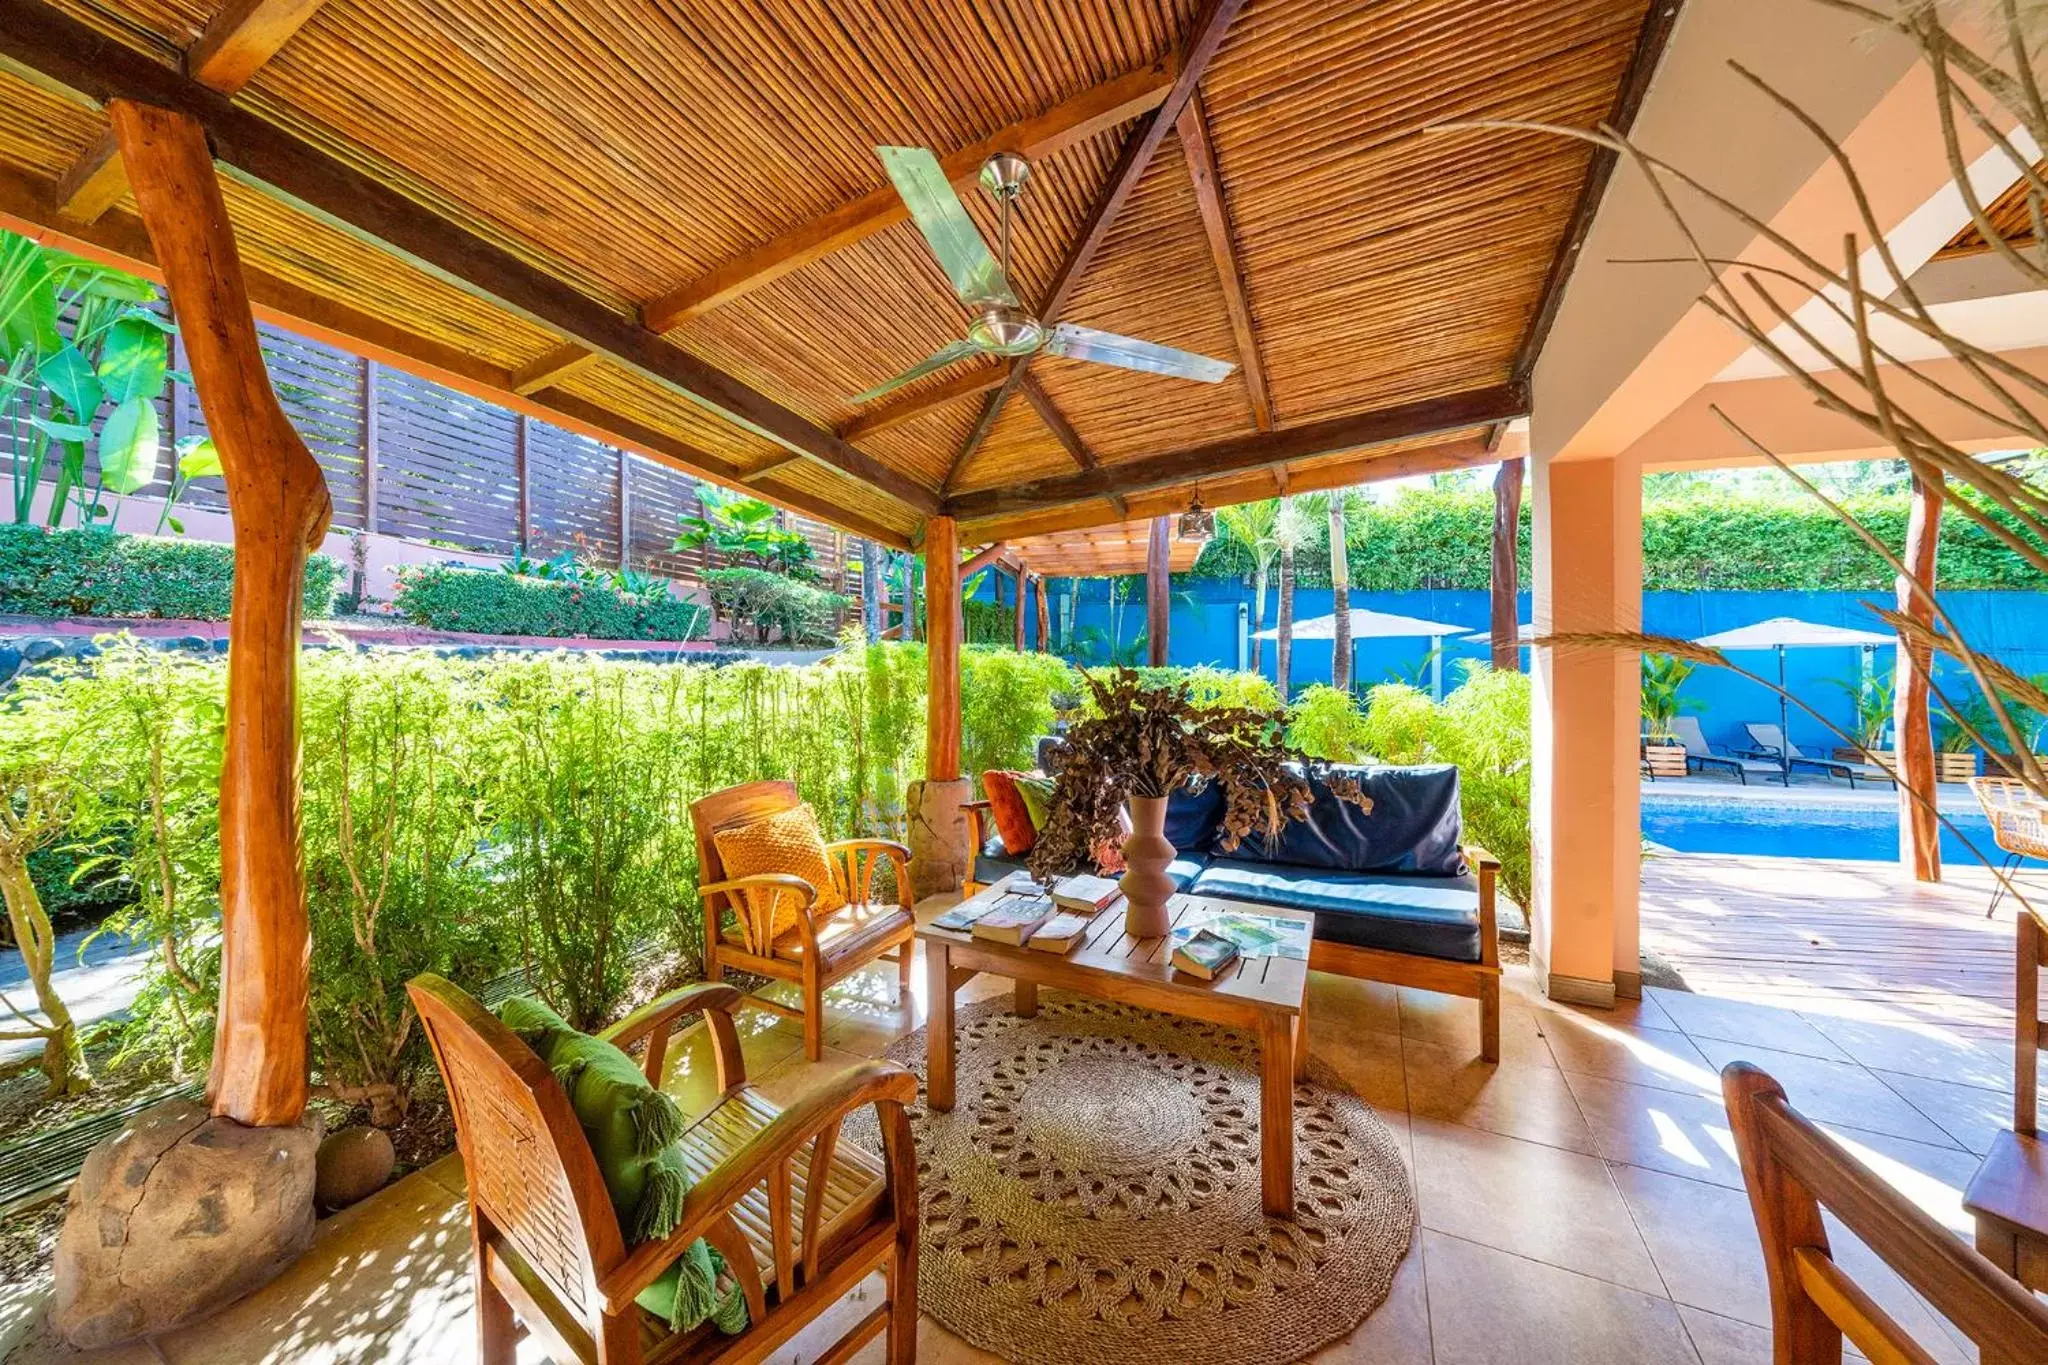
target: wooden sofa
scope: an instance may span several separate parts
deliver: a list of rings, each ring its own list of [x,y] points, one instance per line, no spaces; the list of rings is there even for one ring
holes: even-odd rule
[[[1229,854],[1213,850],[1221,796],[1196,792],[1176,793],[1169,805],[1166,836],[1180,852],[1168,872],[1181,891],[1255,905],[1270,905],[1313,912],[1316,924],[1309,965],[1316,970],[1460,996],[1479,1002],[1482,1058],[1499,1060],[1500,982],[1497,913],[1497,858],[1459,836],[1456,771],[1445,764],[1414,768],[1348,767],[1383,802],[1378,822],[1320,788],[1304,829],[1289,829],[1276,849],[1243,847]],[[964,806],[974,847],[970,891],[1022,867],[1024,860],[1009,856],[994,828],[987,801]],[[1378,832],[1403,828],[1394,806],[1411,812],[1427,803],[1428,848],[1390,847]],[[1384,867],[1417,856],[1433,869],[1453,866],[1463,862],[1457,872],[1405,872]],[[1304,848],[1314,863],[1286,861],[1290,848]],[[1354,851],[1356,866],[1342,865]]]
[[[844,1360],[884,1333],[888,1365],[908,1365],[915,1358],[917,1266],[916,1159],[905,1108],[917,1098],[915,1076],[895,1063],[872,1061],[842,1073],[782,1110],[748,1084],[733,1014],[742,996],[730,985],[699,983],[661,997],[600,1035],[627,1050],[644,1046],[643,1072],[659,1084],[673,1028],[701,1014],[710,1028],[721,1099],[677,1140],[693,1180],[678,1224],[667,1237],[629,1248],[587,1139],[567,1096],[546,1063],[475,999],[431,973],[407,985],[448,1090],[467,1178],[481,1365],[514,1365],[519,1337],[534,1334],[561,1365],[741,1365],[766,1359],[878,1269],[887,1278],[884,1299],[819,1358]],[[719,1251],[746,1298],[750,1325],[738,1336],[724,1336],[709,1324],[679,1334],[635,1301],[699,1237]],[[883,1150],[878,1158],[838,1138],[844,1117],[871,1104],[877,1110]]]

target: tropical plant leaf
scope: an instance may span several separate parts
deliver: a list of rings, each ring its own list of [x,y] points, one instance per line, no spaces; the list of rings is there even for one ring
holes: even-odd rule
[[[36,416],[30,418],[31,424],[54,440],[66,443],[81,443],[91,438],[92,431],[89,425]]]
[[[10,357],[26,346],[40,354],[54,352],[63,343],[57,327],[58,307],[56,290],[49,264],[49,254],[43,247],[27,238],[0,229],[0,342]]]
[[[122,406],[137,398],[145,400],[163,391],[168,362],[168,348],[164,333],[158,329],[155,317],[141,310],[130,310],[108,327],[97,368],[98,377],[109,398]]]
[[[189,436],[180,439],[177,445],[177,473],[186,480],[223,475],[223,468],[218,448],[212,437]]]
[[[102,425],[98,446],[101,482],[109,490],[119,494],[133,494],[149,486],[156,478],[158,459],[159,424],[156,412],[147,396],[136,396],[120,402]]]
[[[76,346],[66,343],[53,352],[47,353],[35,369],[37,377],[79,420],[90,423],[102,402],[103,390],[92,364]]]

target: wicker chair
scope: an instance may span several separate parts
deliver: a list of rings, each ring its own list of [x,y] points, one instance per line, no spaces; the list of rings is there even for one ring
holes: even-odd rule
[[[842,1360],[885,1331],[890,1365],[909,1365],[916,1351],[916,1160],[904,1107],[915,1100],[915,1078],[895,1063],[867,1062],[780,1111],[748,1085],[732,1014],[741,997],[731,986],[703,983],[667,994],[602,1035],[626,1049],[645,1041],[644,1068],[651,1080],[660,1076],[671,1030],[683,1017],[702,1012],[714,1039],[721,1100],[679,1139],[693,1182],[680,1222],[667,1238],[628,1249],[594,1158],[567,1097],[546,1064],[478,1002],[442,978],[423,974],[408,986],[446,1084],[468,1180],[481,1365],[512,1365],[520,1336],[536,1333],[559,1365],[738,1365],[764,1359],[876,1269],[886,1274],[886,1299],[858,1322],[829,1354]],[[751,1324],[741,1335],[726,1337],[709,1324],[678,1334],[634,1299],[701,1236],[721,1253],[745,1294]],[[838,1140],[842,1118],[871,1103],[877,1109],[884,1151],[880,1159]]]
[[[879,839],[849,839],[826,845],[838,888],[849,904],[825,917],[812,914],[817,890],[795,875],[773,874],[728,878],[711,835],[790,810],[801,802],[792,782],[758,781],[721,790],[692,803],[691,813],[699,859],[705,933],[705,969],[708,980],[720,981],[727,966],[800,985],[802,1008],[752,994],[745,1002],[801,1019],[807,1057],[820,1060],[823,1046],[822,993],[840,979],[874,961],[887,960],[897,963],[899,1002],[910,992],[915,924],[907,847]],[[872,880],[879,861],[886,857],[894,867],[897,898],[895,905],[872,904]],[[797,927],[776,936],[772,927],[785,897],[797,905]],[[734,913],[731,926],[721,924],[727,909]]]

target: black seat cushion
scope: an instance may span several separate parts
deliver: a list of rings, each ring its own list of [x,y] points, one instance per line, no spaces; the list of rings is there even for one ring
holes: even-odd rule
[[[1354,872],[1385,872],[1451,876],[1464,874],[1459,777],[1455,764],[1408,766],[1335,765],[1335,771],[1358,779],[1373,805],[1369,812],[1338,798],[1323,779],[1312,779],[1313,802],[1303,820],[1288,822],[1276,837],[1250,836],[1226,856],[1240,861]]]
[[[1013,858],[1007,854],[999,836],[992,835],[984,844],[975,857],[972,879],[980,884],[991,884],[1011,872],[1028,871],[1026,858]],[[1196,853],[1179,855],[1168,865],[1167,874],[1177,891],[1186,890],[1207,864],[1206,856]]]
[[[1481,961],[1478,880],[1469,874],[1448,877],[1345,871],[1219,858],[1211,860],[1189,888],[1193,893],[1311,912],[1315,915],[1314,937],[1327,941],[1460,962]]]
[[[1216,829],[1221,820],[1226,802],[1220,782],[1206,781],[1196,785],[1183,785],[1169,796],[1164,824],[1164,835],[1178,850],[1207,853],[1211,848]]]

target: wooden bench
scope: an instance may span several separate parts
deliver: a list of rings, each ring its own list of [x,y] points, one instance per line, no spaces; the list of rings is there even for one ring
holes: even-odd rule
[[[675,1023],[701,1013],[712,1032],[720,1100],[678,1139],[692,1182],[678,1225],[667,1237],[628,1248],[593,1154],[566,1094],[546,1064],[480,1003],[447,981],[429,973],[407,986],[446,1084],[466,1172],[482,1365],[513,1365],[519,1337],[535,1333],[562,1365],[735,1365],[762,1360],[877,1269],[887,1277],[885,1298],[819,1359],[844,1360],[884,1333],[889,1365],[908,1365],[915,1358],[917,1255],[916,1160],[905,1108],[917,1098],[915,1077],[893,1062],[865,1062],[781,1110],[747,1083],[733,1013],[743,997],[729,985],[702,983],[666,995],[600,1035],[626,1049],[644,1044],[643,1071],[658,1084]],[[724,1336],[709,1324],[679,1334],[634,1302],[699,1237],[718,1250],[746,1297],[750,1326],[738,1336]],[[883,1150],[878,1158],[838,1139],[844,1116],[868,1104],[877,1110]]]
[[[2048,935],[2027,905],[2019,905],[2016,917],[2014,1092],[2013,1128],[1999,1132],[1964,1195],[1964,1206],[1975,1221],[1977,1250],[2031,1290],[2048,1291],[2048,1148],[2038,1133],[2038,1082],[2040,1045],[2047,1028],[2040,1019],[2040,970],[2048,958]]]

